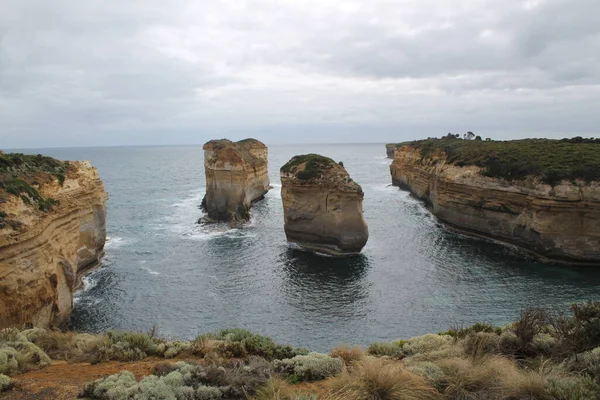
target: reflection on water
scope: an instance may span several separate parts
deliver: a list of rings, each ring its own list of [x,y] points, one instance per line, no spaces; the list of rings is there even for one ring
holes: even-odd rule
[[[281,256],[284,274],[284,286],[283,291],[287,302],[307,314],[308,318],[317,318],[323,320],[332,319],[346,319],[354,317],[359,313],[364,312],[364,303],[368,300],[369,284],[367,278],[369,263],[368,258],[363,254],[344,257],[331,257],[316,255],[301,250],[289,248]]]

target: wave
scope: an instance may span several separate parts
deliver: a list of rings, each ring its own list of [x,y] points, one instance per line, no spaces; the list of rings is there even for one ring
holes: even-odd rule
[[[104,248],[107,249],[115,249],[120,248],[126,245],[134,243],[136,241],[133,239],[126,238],[120,237],[116,237],[112,236],[114,237],[107,237]]]
[[[147,272],[152,275],[160,275],[162,274],[158,272],[151,269],[147,267],[141,267],[141,269]]]

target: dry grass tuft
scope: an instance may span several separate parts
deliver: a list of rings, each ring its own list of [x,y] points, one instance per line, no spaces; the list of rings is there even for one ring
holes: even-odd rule
[[[328,400],[417,400],[424,400],[441,399],[441,395],[422,377],[414,374],[406,370],[401,363],[391,361],[370,359],[358,364],[353,370],[333,379],[328,382],[329,392],[323,399]]]
[[[332,349],[329,354],[331,357],[338,358],[342,359],[346,366],[351,366],[363,360],[365,355],[364,350],[358,346],[350,347],[347,345],[341,345]]]
[[[492,356],[478,360],[456,358],[441,360],[438,364],[445,374],[440,384],[446,397],[450,399],[537,399],[541,400],[552,399],[547,393],[544,386],[545,382],[544,377],[535,372],[519,370],[514,361],[500,356]]]

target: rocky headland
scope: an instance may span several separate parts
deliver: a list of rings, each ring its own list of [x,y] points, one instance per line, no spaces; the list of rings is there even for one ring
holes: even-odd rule
[[[386,144],[386,153],[388,158],[393,159],[394,159],[395,153],[397,146],[396,144]]]
[[[204,162],[206,178],[206,194],[202,203],[203,208],[207,215],[200,220],[206,222],[224,221],[234,224],[247,221],[250,217],[249,211],[252,204],[264,198],[270,187],[267,166],[268,151],[266,145],[256,139],[246,139],[236,142],[223,139],[221,140],[211,140],[204,145]]]
[[[399,147],[390,168],[393,184],[406,189],[427,203],[431,211],[442,221],[459,230],[514,244],[543,258],[569,263],[600,264],[600,180],[597,176],[600,172],[600,144],[545,140],[525,140],[509,142],[492,142],[437,139],[407,143]]]
[[[0,317],[0,327],[25,324],[43,327],[62,324],[69,318],[73,302],[73,292],[84,272],[97,264],[102,256],[106,237],[106,220],[105,203],[108,197],[96,169],[88,162],[63,162],[47,157],[0,153]]]
[[[368,228],[363,216],[362,202],[364,195],[361,187],[351,179],[344,166],[329,158],[314,154],[295,156],[281,168],[282,196],[284,211],[285,232],[288,240],[308,250],[336,255],[360,252],[368,240]]]

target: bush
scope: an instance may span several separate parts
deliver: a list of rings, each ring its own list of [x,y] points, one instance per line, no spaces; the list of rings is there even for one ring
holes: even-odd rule
[[[0,375],[0,393],[9,390],[14,386],[12,381],[8,376],[1,374]]]
[[[452,337],[448,335],[428,334],[425,335],[411,338],[405,341],[397,342],[401,346],[403,351],[406,356],[410,356],[422,353],[426,353],[443,348],[452,344]]]
[[[195,354],[205,355],[214,349],[222,355],[226,357],[232,357],[241,358],[252,355],[262,357],[270,360],[291,358],[297,355],[304,355],[308,354],[308,350],[300,348],[294,349],[290,346],[280,345],[275,342],[271,338],[253,333],[244,329],[235,328],[223,330],[217,333],[211,333],[204,335],[198,337],[195,341],[192,349]]]
[[[385,356],[400,359],[404,357],[405,355],[402,348],[402,345],[398,343],[382,342],[376,342],[369,345],[367,352],[369,355],[378,356]]]
[[[291,375],[300,380],[309,381],[320,380],[332,376],[338,375],[342,370],[344,365],[341,359],[331,357],[328,355],[314,352],[307,355],[302,355],[296,356],[290,359],[278,360],[274,361],[274,367],[280,372],[287,375]]]
[[[589,377],[570,377],[549,377],[546,384],[547,393],[554,399],[561,400],[583,400],[596,399],[600,398],[600,386]]]
[[[593,378],[600,383],[600,346],[590,351],[579,354],[576,354],[570,357],[564,362],[564,366],[568,371],[580,374],[586,374]]]

